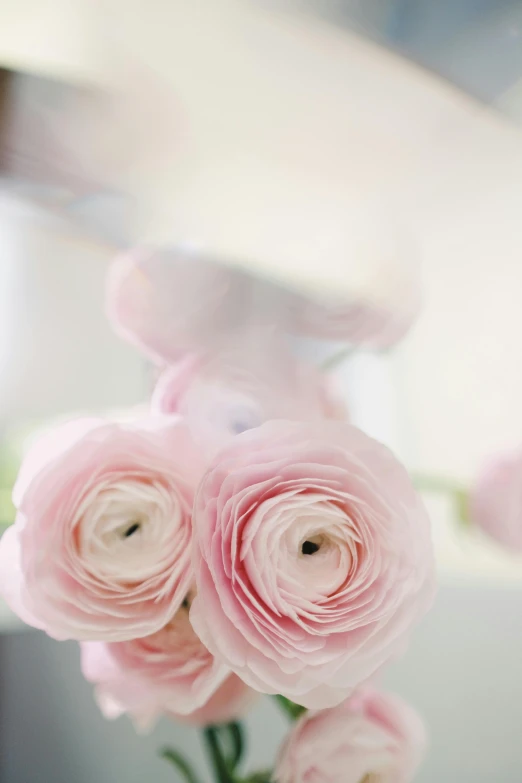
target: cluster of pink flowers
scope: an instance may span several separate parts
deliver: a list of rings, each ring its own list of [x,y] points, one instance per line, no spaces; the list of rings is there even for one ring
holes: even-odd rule
[[[11,607],[28,623],[59,640],[80,641],[84,676],[95,685],[97,703],[109,719],[128,712],[139,729],[148,729],[161,714],[202,725],[234,721],[248,709],[257,693],[281,695],[306,709],[281,750],[274,777],[282,783],[335,781],[405,783],[413,778],[424,743],[422,724],[410,707],[366,684],[390,661],[405,650],[411,629],[432,604],[435,580],[429,520],[406,471],[388,449],[350,423],[322,375],[286,354],[275,339],[273,351],[255,356],[262,368],[235,361],[234,351],[243,352],[239,341],[226,351],[212,341],[210,324],[225,316],[218,290],[225,285],[223,273],[213,272],[206,309],[196,317],[171,310],[166,285],[154,288],[139,261],[119,262],[110,282],[111,312],[122,331],[133,325],[133,338],[168,366],[160,377],[149,410],[130,421],[82,419],[61,426],[43,436],[27,454],[14,491],[17,520],[0,541],[0,587]],[[204,275],[192,285],[198,290],[209,281]],[[254,327],[257,335],[266,335],[262,322]],[[178,293],[179,310],[190,304]],[[195,323],[192,334],[180,327]],[[171,267],[156,259],[160,271]]]

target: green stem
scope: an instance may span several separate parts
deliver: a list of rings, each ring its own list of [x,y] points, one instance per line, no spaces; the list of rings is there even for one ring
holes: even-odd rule
[[[170,748],[164,748],[161,752],[161,757],[176,767],[187,783],[200,783],[189,763],[176,751]]]
[[[331,356],[321,363],[320,367],[321,371],[326,372],[331,370],[339,366],[344,360],[348,358],[352,355],[354,351],[353,347],[345,347]]]
[[[412,479],[415,486],[421,491],[439,493],[452,494],[463,490],[462,485],[447,477],[438,475],[418,474],[413,474]]]
[[[285,697],[281,695],[276,695],[273,697],[280,707],[285,713],[292,721],[297,720],[306,710],[305,708],[291,701]]]
[[[240,782],[242,783],[271,783],[272,779],[272,774],[271,770],[263,770],[252,774],[252,775]]]
[[[244,740],[243,729],[241,723],[235,721],[227,724],[224,727],[228,734],[232,748],[231,754],[227,759],[227,766],[233,773],[240,762],[243,755],[244,745]]]
[[[470,525],[469,504],[469,494],[465,487],[446,477],[423,474],[413,474],[412,479],[414,485],[420,492],[434,494],[442,494],[453,498],[459,521],[466,525]]]
[[[211,726],[207,726],[203,731],[203,733],[216,776],[218,783],[234,783],[233,778],[229,771],[224,757],[219,744],[217,729]]]

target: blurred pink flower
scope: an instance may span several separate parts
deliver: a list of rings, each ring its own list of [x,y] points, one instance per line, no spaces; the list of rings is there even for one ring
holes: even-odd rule
[[[269,368],[251,367],[241,364],[241,356],[222,352],[211,357],[191,354],[165,370],[158,380],[151,402],[153,411],[165,414],[178,413],[185,418],[198,440],[214,448],[219,448],[232,436],[258,426],[269,419],[282,418],[310,421],[326,418],[344,420],[348,418],[347,410],[335,392],[330,378],[322,374],[312,366],[299,362],[289,355],[274,373]]]
[[[266,693],[280,693],[307,707],[320,708],[337,705],[358,685],[404,649],[411,626],[429,609],[434,593],[434,569],[429,520],[405,470],[385,447],[346,422],[298,423],[275,421],[239,435],[221,451],[200,484],[194,507],[195,573],[198,593],[191,608],[191,622],[205,645],[253,688]]]
[[[356,348],[382,350],[390,348],[404,337],[419,315],[423,300],[422,267],[419,250],[415,245],[415,239],[392,220],[391,224],[385,216],[381,216],[379,230],[376,231],[375,217],[364,211],[350,227],[350,233],[354,242],[353,251],[356,261],[351,270],[349,264],[346,270],[347,289],[337,292],[330,290],[307,296],[295,295],[289,321],[292,333],[301,337],[346,343]]]
[[[426,734],[422,720],[412,707],[394,695],[367,690],[359,692],[335,708],[305,714],[292,729],[280,752],[274,778],[277,783],[330,783],[341,780],[345,783],[411,783],[425,752]]]
[[[197,725],[230,721],[241,716],[252,700],[253,692],[224,666],[214,659],[195,634],[189,622],[188,609],[181,608],[166,627],[152,635],[140,639],[114,643],[82,642],[82,667],[85,678],[96,685],[96,700],[106,718],[116,718],[125,713],[131,716],[138,730],[149,730],[162,714]]]
[[[14,492],[17,519],[0,540],[0,589],[12,608],[28,623],[42,629],[55,638],[122,640],[151,634],[165,625],[183,602],[191,581],[191,514],[194,490],[202,472],[201,460],[185,425],[176,417],[156,417],[125,425],[96,419],[80,419],[58,427],[37,441],[24,460]]]
[[[204,350],[212,346],[222,333],[227,333],[234,324],[235,312],[241,299],[241,289],[245,276],[202,256],[180,249],[140,249],[119,257],[112,262],[107,279],[106,308],[109,319],[118,334],[136,345],[158,363],[177,361],[188,352]]]
[[[345,343],[358,347],[381,350],[388,349],[403,339],[418,317],[421,306],[420,293],[413,293],[409,300],[405,298],[394,306],[368,300],[320,301],[310,300],[302,301],[294,309],[295,314],[292,332],[299,336]]]
[[[471,521],[497,542],[511,550],[522,553],[522,449],[497,455],[490,459],[479,475],[471,492],[469,506]]]
[[[314,296],[302,294],[243,271],[236,265],[227,265],[225,260],[209,256],[181,247],[167,248],[136,249],[113,260],[107,280],[107,313],[117,333],[137,346],[157,362],[171,364],[191,352],[214,354],[241,334],[245,345],[259,355],[264,346],[258,342],[259,334],[271,330],[279,339],[269,347],[275,351],[289,336],[347,343],[359,348],[386,349],[402,339],[419,314],[421,303],[421,287],[417,264],[409,264],[407,273],[391,275],[375,287],[374,294]]]

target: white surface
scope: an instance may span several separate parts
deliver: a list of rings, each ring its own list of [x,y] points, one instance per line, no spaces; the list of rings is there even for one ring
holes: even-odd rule
[[[3,67],[25,71],[31,71],[74,82],[99,82],[102,77],[103,63],[100,46],[96,44],[98,28],[95,24],[96,17],[90,0],[2,0],[0,11],[0,61]]]

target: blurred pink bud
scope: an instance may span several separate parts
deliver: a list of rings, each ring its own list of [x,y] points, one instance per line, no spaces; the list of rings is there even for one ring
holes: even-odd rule
[[[497,542],[511,550],[522,552],[522,449],[512,452],[499,454],[491,458],[480,473],[471,492],[469,508],[471,521]]]
[[[334,708],[305,714],[291,730],[280,752],[274,776],[276,783],[301,783],[306,780],[315,783],[328,783],[341,780],[345,783],[411,783],[425,752],[426,734],[422,720],[413,708],[396,696],[365,689]]]
[[[389,349],[405,336],[419,314],[422,302],[422,267],[419,253],[409,232],[404,232],[398,224],[387,216],[363,210],[359,215],[348,216],[348,231],[352,241],[351,254],[337,270],[338,279],[345,285],[330,288],[321,294],[296,297],[293,308],[293,316],[290,320],[292,331],[296,336],[346,343],[352,346],[375,350]]]
[[[376,349],[387,349],[399,342],[407,333],[415,321],[420,311],[420,297],[408,302],[403,301],[394,306],[371,301],[359,300],[339,302],[320,302],[309,300],[300,304],[296,309],[294,332],[302,337],[347,343],[357,347]]]
[[[114,643],[86,642],[81,644],[83,673],[87,680],[96,685],[96,700],[106,718],[116,718],[125,713],[129,714],[138,730],[150,730],[161,715],[167,715],[197,725],[229,721],[240,717],[249,706],[255,694],[238,678],[211,656],[191,628],[187,607],[179,610],[173,620],[157,633],[140,639]]]
[[[110,268],[107,283],[107,314],[116,331],[124,338],[135,344],[158,363],[175,362],[187,353],[205,349],[233,327],[240,306],[243,278],[225,267],[203,257],[182,251],[165,249],[161,251],[136,251],[115,259]]]
[[[223,350],[218,354],[205,357],[191,354],[165,370],[158,380],[151,402],[153,412],[182,414],[197,440],[218,449],[229,437],[258,426],[269,419],[281,418],[306,420],[335,419],[346,420],[348,416],[346,408],[333,389],[331,379],[312,366],[296,360],[290,353],[277,360],[274,354],[277,348],[266,357],[255,355],[253,363],[246,345],[245,353]]]

